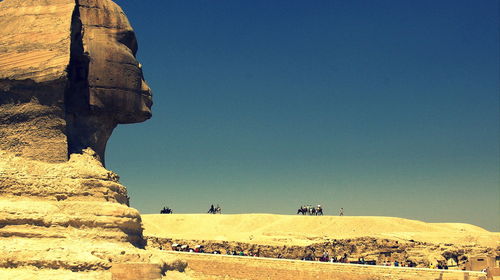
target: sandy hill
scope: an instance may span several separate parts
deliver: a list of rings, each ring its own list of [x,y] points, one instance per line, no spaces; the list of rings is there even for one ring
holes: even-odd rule
[[[393,217],[333,216],[309,216],[291,215],[257,214],[216,215],[204,214],[172,214],[168,215],[154,214],[142,215],[145,236],[191,240],[208,240],[231,241],[260,244],[277,245],[297,245],[302,246],[331,239],[345,239],[363,237],[371,237],[401,240],[412,240],[431,243],[450,243],[464,245],[478,245],[490,247],[500,246],[500,233],[491,232],[474,225],[458,223],[428,223],[420,221]]]

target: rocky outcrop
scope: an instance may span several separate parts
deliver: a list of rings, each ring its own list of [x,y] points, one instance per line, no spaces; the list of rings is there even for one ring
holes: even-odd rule
[[[88,236],[101,240],[108,240],[122,242],[129,242],[138,247],[143,247],[141,220],[138,211],[128,206],[128,199],[125,187],[118,182],[118,176],[112,172],[105,169],[95,156],[92,150],[88,149],[82,154],[73,154],[67,163],[46,163],[39,161],[27,160],[21,157],[17,157],[9,153],[0,151],[1,162],[0,169],[0,213],[1,237],[12,237],[43,238],[64,237],[80,238]]]
[[[143,78],[141,66],[135,58],[137,44],[133,30],[120,7],[110,0],[0,0],[0,241],[0,269],[60,269],[75,272],[105,271],[117,263],[131,262],[138,263],[151,263],[152,255],[143,250],[145,244],[139,212],[130,207],[126,188],[119,183],[118,176],[104,167],[104,158],[106,143],[117,124],[141,122],[151,117],[151,93]]]
[[[463,270],[468,259],[474,256],[494,256],[500,254],[500,247],[495,248],[480,246],[470,246],[459,244],[436,244],[414,241],[401,241],[371,237],[365,237],[350,239],[335,239],[303,246],[295,245],[277,245],[255,244],[243,242],[207,240],[193,240],[164,238],[152,236],[145,236],[148,240],[148,246],[162,250],[173,250],[172,244],[186,245],[190,248],[194,248],[198,245],[204,245],[204,252],[211,253],[217,251],[224,255],[243,252],[246,256],[256,256],[270,258],[279,258],[300,260],[305,258],[319,260],[325,252],[331,257],[342,258],[345,253],[348,262],[358,262],[360,257],[366,261],[381,264],[387,261],[398,261],[402,263],[412,263],[418,267],[427,267],[432,264],[440,263],[445,264],[451,259]]]

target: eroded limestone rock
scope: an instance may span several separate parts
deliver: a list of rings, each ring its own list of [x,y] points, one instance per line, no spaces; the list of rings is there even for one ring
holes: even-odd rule
[[[8,0],[0,2],[0,144],[0,149],[14,152],[18,155],[29,158],[52,162],[62,162],[68,159],[67,140],[65,134],[65,120],[64,97],[67,84],[67,68],[70,62],[71,28],[72,15],[75,8],[75,2],[71,0],[39,1],[32,0],[21,1]]]

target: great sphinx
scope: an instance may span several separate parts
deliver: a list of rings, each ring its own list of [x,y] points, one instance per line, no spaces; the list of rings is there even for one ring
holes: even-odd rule
[[[0,0],[0,252],[0,267],[18,267],[57,268],[75,270],[94,270],[109,267],[113,250],[119,249],[123,258],[125,251],[145,247],[139,211],[129,207],[126,188],[119,183],[117,175],[103,167],[106,144],[114,128],[118,125],[145,121],[151,117],[151,92],[144,80],[141,67],[136,58],[137,42],[133,29],[121,8],[110,0]]]

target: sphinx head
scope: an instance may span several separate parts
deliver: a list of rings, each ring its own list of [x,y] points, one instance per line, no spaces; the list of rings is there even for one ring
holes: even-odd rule
[[[0,14],[0,36],[2,40],[0,47],[0,134],[3,140],[0,144],[0,149],[11,150],[19,155],[39,160],[58,162],[65,160],[71,155],[91,147],[103,163],[106,144],[113,130],[117,125],[141,122],[150,118],[152,102],[151,91],[144,80],[141,66],[135,56],[138,48],[134,31],[121,8],[111,0],[58,0],[59,5],[51,5],[46,14],[36,14],[40,2],[36,0],[15,1],[5,0],[0,2],[5,13]]]
[[[103,162],[106,143],[114,127],[118,124],[123,124],[141,122],[151,117],[151,110],[152,102],[150,89],[144,80],[141,66],[135,57],[138,47],[135,34],[127,18],[120,7],[110,0],[81,0],[74,16],[74,23],[71,68],[70,68],[73,86],[67,94],[68,105],[66,110],[70,116],[70,129],[68,135],[70,153],[77,153],[89,147],[95,150]]]

